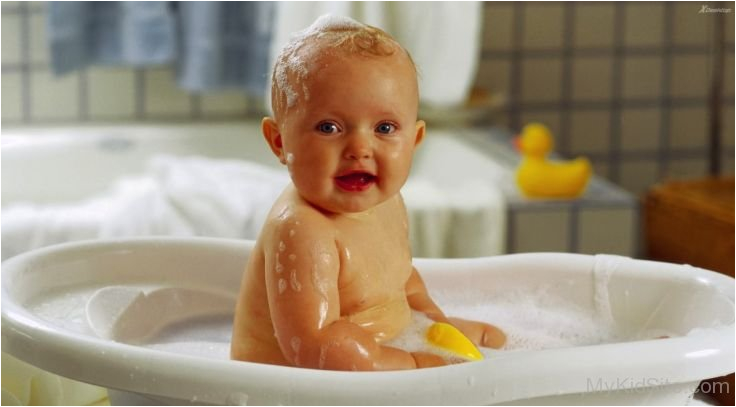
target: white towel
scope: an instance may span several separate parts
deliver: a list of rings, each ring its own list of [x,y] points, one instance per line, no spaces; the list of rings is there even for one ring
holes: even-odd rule
[[[410,179],[401,191],[409,213],[410,233],[413,257],[433,257],[450,258],[492,256],[505,253],[506,245],[506,201],[502,192],[491,184],[479,179],[460,180],[457,185],[440,187],[426,179]]]
[[[57,243],[87,239],[155,235],[202,236],[249,239],[256,239],[274,201],[290,181],[285,170],[279,170],[243,161],[161,155],[151,158],[143,175],[122,179],[102,194],[77,203],[43,205],[33,204],[15,204],[3,208],[2,225],[2,255],[4,259],[29,250]],[[402,191],[408,209],[413,255],[417,257],[474,257],[501,254],[505,249],[505,201],[502,194],[486,180],[474,178],[439,187],[435,180],[410,178]]]
[[[138,177],[123,178],[104,193],[76,203],[44,205],[32,204],[13,204],[3,208],[2,225],[2,259],[8,258],[28,250],[63,242],[88,239],[153,235],[202,236],[255,239],[273,202],[289,181],[286,172],[247,162],[196,157],[179,157],[162,155],[151,158],[144,174]]]

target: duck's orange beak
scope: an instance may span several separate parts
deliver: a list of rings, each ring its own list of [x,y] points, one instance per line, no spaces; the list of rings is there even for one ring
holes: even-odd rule
[[[519,152],[521,151],[521,135],[517,135],[511,139],[511,143],[515,150]]]

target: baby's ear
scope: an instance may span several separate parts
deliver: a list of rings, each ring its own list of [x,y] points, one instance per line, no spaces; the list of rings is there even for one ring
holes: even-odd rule
[[[422,120],[418,120],[416,124],[416,130],[415,147],[416,147],[422,142],[425,135],[426,127],[426,123]]]
[[[277,122],[272,117],[264,117],[262,121],[262,133],[272,151],[279,159],[282,164],[286,164],[285,154],[283,148],[282,136]]]

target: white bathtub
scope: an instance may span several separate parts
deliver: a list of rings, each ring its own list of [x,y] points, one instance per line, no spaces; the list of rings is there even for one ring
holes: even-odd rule
[[[569,254],[525,254],[473,259],[415,259],[415,263],[438,302],[451,315],[464,316],[493,305],[500,297],[538,299],[550,315],[567,308],[591,311],[591,319],[612,330],[607,340],[558,348],[491,352],[484,361],[436,368],[399,372],[334,372],[274,366],[225,360],[231,313],[195,319],[171,329],[191,341],[184,350],[198,349],[199,354],[165,346],[177,345],[176,335],[135,345],[102,339],[91,330],[85,311],[95,290],[111,286],[149,290],[174,287],[191,289],[211,299],[213,295],[234,304],[241,274],[253,242],[210,239],[149,238],[123,241],[71,243],[30,252],[3,263],[2,281],[2,349],[27,362],[60,375],[110,388],[111,402],[123,404],[499,404],[670,404],[687,404],[700,380],[734,372],[734,279],[694,267],[635,260],[616,256],[593,256]],[[535,308],[516,319],[532,318],[542,309]],[[497,323],[498,314],[489,312],[485,320]],[[176,316],[183,322],[191,315]],[[517,328],[500,326],[511,333]],[[654,339],[664,333],[671,337]]]

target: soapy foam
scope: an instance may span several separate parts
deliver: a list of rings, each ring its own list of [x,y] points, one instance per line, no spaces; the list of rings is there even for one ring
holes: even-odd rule
[[[286,107],[289,108],[295,105],[299,96],[292,84],[300,84],[304,99],[309,101],[309,94],[305,82],[310,70],[306,61],[298,52],[304,46],[308,38],[319,35],[325,31],[359,29],[366,26],[347,17],[328,15],[323,15],[307,28],[294,34],[282,51],[274,72],[274,79],[278,88],[283,92],[286,98]],[[293,82],[289,80],[289,70],[294,75]],[[280,96],[277,95],[276,101],[280,103]],[[289,162],[289,156],[286,161]]]
[[[273,95],[273,100],[281,110],[295,106],[300,96],[296,89],[300,89],[305,100],[309,100],[309,92],[306,82],[307,77],[315,67],[310,65],[314,62],[300,54],[300,50],[308,43],[309,39],[318,39],[325,38],[329,33],[334,36],[335,42],[329,46],[334,48],[334,44],[342,44],[353,32],[367,28],[367,26],[355,20],[343,16],[323,15],[307,28],[292,35],[289,41],[281,51],[274,69],[273,80],[277,88],[283,95],[277,93]],[[363,40],[354,42],[358,47],[364,49],[370,48],[373,44],[371,40]],[[380,42],[382,48],[380,52],[389,55],[392,51],[393,47]],[[285,97],[286,106],[283,105],[282,96]]]
[[[433,292],[432,296],[447,315],[487,322],[501,329],[508,338],[502,350],[535,350],[589,345],[622,341],[613,325],[609,323],[607,318],[602,318],[597,310],[585,309],[560,297],[549,295],[543,288],[534,292],[515,290],[488,292],[465,292],[462,299],[454,298],[446,292]]]

